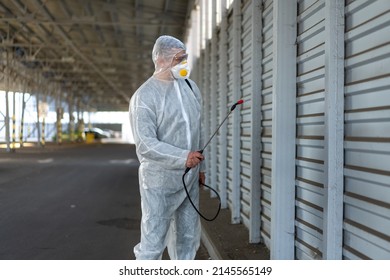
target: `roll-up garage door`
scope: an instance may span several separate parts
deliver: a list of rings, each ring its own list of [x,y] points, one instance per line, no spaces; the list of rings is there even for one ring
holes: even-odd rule
[[[221,68],[222,65],[221,56],[218,48],[217,55],[217,77],[216,92],[217,96],[216,97],[216,103],[215,107],[217,119],[218,126],[223,120],[221,112],[222,98],[225,98],[225,95],[221,97],[221,75],[226,75],[226,73],[222,73]],[[221,164],[222,160],[221,147],[222,142],[221,135],[221,130],[219,130],[217,135],[217,139],[214,140],[217,141],[217,145],[216,158],[217,156],[216,163],[216,170],[217,174],[216,185],[218,192],[221,192],[222,185],[221,176]],[[221,41],[221,28],[218,28],[215,36],[217,36],[217,46],[219,46]]]
[[[229,118],[227,121],[227,202],[231,209],[232,206],[232,199],[233,177],[233,124],[232,122],[233,118]],[[228,85],[227,100],[227,104],[233,104],[233,69],[234,71],[233,63],[233,59],[234,51],[233,53],[234,46],[233,48],[234,43],[233,36],[233,12],[231,8],[228,18],[228,25],[227,29],[228,33],[228,56],[227,60],[228,64]]]
[[[218,39],[218,103],[218,124],[222,123],[228,111],[227,104],[228,80],[227,70],[228,64],[228,46],[227,42],[228,38],[228,20],[226,14],[223,14],[220,27],[217,33]],[[221,200],[221,205],[223,208],[227,208],[227,125],[226,123],[218,130],[218,154],[217,159],[218,185],[218,189]]]
[[[241,142],[240,149],[241,153],[240,170],[241,192],[240,196],[241,210],[241,218],[244,224],[249,228],[251,183],[251,153],[255,151],[251,151],[251,102],[246,102],[245,105],[240,108],[241,118],[241,131],[240,136]],[[241,54],[242,58],[241,71],[241,82],[242,98],[245,100],[249,100],[252,92],[251,82],[252,76],[252,27],[252,0],[246,0],[248,1],[243,1],[241,29]]]
[[[297,259],[322,259],[323,212],[324,172],[324,132],[325,76],[325,54],[324,50],[325,44],[325,0],[304,0],[298,2],[297,29],[297,117],[296,164],[296,235],[295,254]]]
[[[207,141],[212,133],[211,117],[211,110],[214,110],[214,104],[211,104],[211,79],[210,81],[211,73],[211,42],[206,40],[206,47],[204,53],[204,59],[203,70],[202,74],[204,78],[203,100],[204,116],[203,123],[204,127],[203,131],[204,135],[204,141]],[[211,157],[212,151],[210,150],[211,146],[208,146],[204,152],[205,158],[205,162],[208,170],[212,169],[211,168]],[[210,176],[206,176],[206,184],[211,184],[211,180]]]
[[[198,85],[200,89],[202,95],[203,103],[203,111],[202,130],[203,136],[205,140],[209,134],[210,123],[209,112],[208,80],[207,70],[208,68],[208,59],[206,49],[205,49],[201,51],[200,55],[199,72],[199,76],[200,82]],[[208,164],[207,159],[206,160],[206,164]]]
[[[262,45],[262,52],[263,54],[261,80],[262,78],[262,104],[261,108],[262,114],[262,134],[261,136],[262,148],[261,158],[262,162],[261,175],[262,179],[261,188],[261,236],[265,243],[270,249],[271,225],[271,188],[272,146],[272,83],[273,61],[273,0],[263,0]]]
[[[344,151],[345,155],[344,184],[344,212],[343,259],[390,259],[390,114],[390,1],[385,0],[373,1],[357,0],[355,1],[346,1],[345,14],[346,26],[345,47],[345,136]]]

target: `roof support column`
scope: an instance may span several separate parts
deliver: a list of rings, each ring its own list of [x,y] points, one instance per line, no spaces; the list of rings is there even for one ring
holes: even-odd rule
[[[40,116],[40,112],[39,108],[40,100],[39,100],[40,98],[39,89],[37,89],[36,94],[36,107],[37,121],[36,125],[37,133],[37,145],[41,145],[41,131]]]
[[[232,168],[232,215],[231,220],[232,224],[237,224],[241,222],[240,212],[241,212],[240,196],[241,192],[240,186],[241,182],[240,177],[240,160],[241,156],[240,147],[240,113],[236,112],[233,116],[233,128],[232,135],[233,139],[232,148],[233,157]],[[241,98],[241,1],[235,0],[233,4],[233,68],[233,102],[235,102]]]
[[[41,108],[43,112],[40,114],[42,119],[42,123],[41,140],[41,146],[44,147],[45,147],[46,143],[46,137],[45,139],[46,133],[46,116],[45,107],[47,103],[45,102],[47,101],[46,96],[46,92],[43,92],[43,102],[41,103],[42,108]]]
[[[13,151],[15,151],[16,147],[16,93],[17,92],[13,91],[13,102],[12,119],[12,144],[11,146]],[[14,86],[13,88],[15,88]]]
[[[7,48],[6,53],[6,78],[5,76],[6,82],[5,102],[6,107],[5,124],[5,129],[6,147],[6,151],[9,152],[11,151],[10,142],[10,132],[9,113],[9,97],[10,77],[10,64],[9,51]]]
[[[56,135],[57,133],[56,138],[57,144],[60,145],[62,144],[62,125],[61,121],[63,117],[63,110],[61,96],[61,92],[59,88],[57,88],[56,91]]]
[[[325,192],[323,228],[324,232],[323,247],[323,259],[342,259],[343,211],[343,200],[344,178],[343,174],[344,162],[343,144],[344,138],[344,24],[344,0],[325,0],[325,91],[325,156],[324,181]]]
[[[261,119],[262,117],[260,107],[261,109],[261,94],[262,82],[260,76],[262,64],[261,65],[262,57],[262,0],[253,0],[252,3],[252,63],[251,79],[252,83],[251,104],[252,108],[251,113],[251,163],[250,167],[251,181],[250,210],[250,217],[249,240],[250,243],[257,243],[261,241],[260,229],[261,225],[261,209],[260,205],[261,193],[261,158],[260,156],[262,147],[261,146]]]
[[[23,86],[22,103],[22,110],[21,115],[20,126],[19,137],[20,147],[23,147],[24,143],[23,137],[24,133],[24,117],[26,106],[25,96],[26,90],[26,83],[27,83],[26,79],[23,79]]]
[[[211,98],[210,107],[210,136],[216,130],[217,126],[217,112],[216,108],[217,100],[217,46],[216,21],[216,1],[212,1],[212,11],[210,11],[212,15],[211,55],[211,65],[210,94]],[[211,172],[210,181],[213,187],[217,185],[217,142],[212,140],[210,150],[210,160],[211,164],[210,168]],[[214,192],[211,192],[211,198],[216,196]]]
[[[274,37],[273,52],[274,58],[273,79],[272,140],[272,183],[271,206],[271,259],[294,259],[294,235],[295,203],[295,149],[296,127],[296,47],[295,42],[297,33],[296,28],[297,6],[296,1],[275,0],[273,12],[274,26]]]
[[[68,99],[68,103],[69,119],[68,131],[69,137],[70,142],[73,142],[74,140],[75,119],[73,113],[74,108],[73,101],[74,103],[73,95],[70,95]]]
[[[228,36],[227,31],[227,25],[228,27],[227,17],[226,0],[221,0],[221,7],[222,15],[221,19],[219,51],[219,74],[219,84],[220,104],[219,103],[220,112],[219,113],[220,117],[219,121],[220,123],[227,114],[227,102],[228,82],[228,78],[226,73],[228,73],[227,64],[228,66],[227,45]],[[227,155],[227,125],[223,125],[220,129],[218,139],[219,137],[219,181],[220,185],[219,190],[221,201],[221,208],[227,208],[227,161],[226,163]]]

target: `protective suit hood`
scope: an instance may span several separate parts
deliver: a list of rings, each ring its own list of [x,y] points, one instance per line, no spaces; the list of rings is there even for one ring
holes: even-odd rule
[[[160,74],[170,71],[172,67],[172,63],[175,55],[182,51],[186,51],[185,45],[179,40],[171,36],[163,35],[158,38],[155,43],[153,48],[152,55],[152,59],[155,67],[154,76],[158,76]],[[171,74],[170,78],[172,79],[174,78]]]

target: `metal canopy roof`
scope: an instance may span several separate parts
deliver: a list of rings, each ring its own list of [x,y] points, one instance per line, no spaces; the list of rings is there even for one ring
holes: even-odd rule
[[[194,0],[1,0],[0,5],[0,43],[1,61],[0,88],[5,89],[6,85],[4,77],[8,75],[16,82],[7,86],[11,89],[20,90],[22,81],[26,81],[29,92],[38,91],[45,84],[47,94],[53,94],[53,90],[67,95],[72,94],[76,98],[80,98],[83,103],[98,110],[127,110],[129,99],[134,91],[153,73],[154,67],[151,58],[152,47],[157,37],[164,34],[168,34],[184,40],[188,19]],[[11,70],[5,75],[6,67]],[[7,64],[7,51],[9,68]]]

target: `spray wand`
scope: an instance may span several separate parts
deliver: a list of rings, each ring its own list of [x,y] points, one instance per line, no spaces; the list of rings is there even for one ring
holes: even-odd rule
[[[229,112],[224,119],[217,128],[213,134],[203,148],[199,151],[198,152],[202,154],[203,154],[204,151],[213,138],[217,133],[221,127],[228,118],[229,116],[236,107],[236,106],[244,103],[244,100],[241,99],[236,102],[236,103],[232,105],[230,110]],[[187,167],[186,171],[185,169],[185,174],[188,173],[191,168],[189,167]]]
[[[206,187],[212,191],[217,195],[219,202],[218,210],[214,217],[210,219],[210,218],[205,217],[197,208],[194,204],[190,196],[185,183],[185,175],[190,171],[191,167],[187,167],[182,177],[182,181],[188,198],[193,207],[200,216],[207,221],[211,221],[215,220],[219,213],[221,208],[221,202],[220,197],[217,191],[211,187],[207,185],[203,184],[202,185]],[[232,105],[230,110],[229,112],[224,119],[217,128],[216,130],[205,145],[202,150],[198,151],[199,153],[203,154],[204,151],[215,135],[216,135],[220,128],[228,118],[229,116],[236,107],[236,106],[244,103],[244,100],[240,99],[236,103]]]

